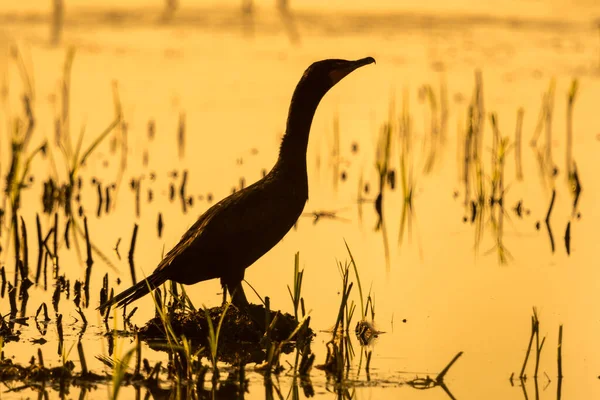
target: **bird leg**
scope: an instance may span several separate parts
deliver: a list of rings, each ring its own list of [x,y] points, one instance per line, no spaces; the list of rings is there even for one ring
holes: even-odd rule
[[[226,284],[228,290],[230,294],[232,300],[231,300],[234,305],[240,309],[248,311],[249,303],[244,292],[240,281],[234,284]]]
[[[222,307],[224,307],[226,305],[227,301],[227,285],[223,282],[221,280],[222,291],[223,289],[222,300]]]
[[[266,330],[264,313],[251,308],[242,287],[241,280],[232,280],[224,281],[222,278],[221,283],[225,289],[226,288],[230,295],[232,304],[236,306],[239,310],[247,314],[260,330],[264,332]],[[226,295],[224,290],[224,300]]]

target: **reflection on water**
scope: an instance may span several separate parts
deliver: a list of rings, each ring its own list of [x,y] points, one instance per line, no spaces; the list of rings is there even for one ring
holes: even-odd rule
[[[37,369],[61,367],[56,373],[110,372],[99,380],[113,394],[112,373],[132,348],[128,373],[143,373],[144,383],[120,388],[120,396],[234,396],[246,398],[315,397],[361,398],[422,397],[426,387],[435,398],[598,397],[597,306],[600,281],[595,263],[596,209],[595,157],[600,129],[595,118],[600,47],[597,28],[591,23],[598,6],[581,1],[571,7],[554,0],[555,14],[534,13],[528,2],[520,12],[446,13],[426,10],[361,13],[354,11],[320,12],[292,4],[287,17],[270,5],[255,4],[253,13],[242,14],[237,3],[228,6],[175,4],[167,22],[159,20],[160,8],[65,7],[64,13],[6,9],[0,17],[9,33],[0,43],[1,108],[0,115],[0,174],[5,183],[0,206],[0,328],[4,360]],[[246,280],[276,309],[308,315],[317,335],[311,346],[316,364],[326,368],[294,376],[295,356],[282,357],[280,375],[223,366],[221,379],[213,385],[210,372],[193,384],[166,385],[168,357],[142,344],[139,358],[135,339],[124,334],[155,316],[151,299],[121,316],[101,316],[94,310],[100,301],[147,275],[199,215],[218,199],[259,179],[276,156],[291,92],[302,69],[317,58],[350,57],[375,54],[377,67],[340,85],[322,103],[313,124],[308,157],[310,199],[294,230],[247,272]],[[24,395],[96,397],[99,390],[47,385],[23,387],[15,382],[2,384],[8,398]],[[219,284],[205,283],[185,288],[193,304],[211,306],[221,303]],[[295,293],[301,271],[302,290]],[[361,347],[366,336],[377,339]]]

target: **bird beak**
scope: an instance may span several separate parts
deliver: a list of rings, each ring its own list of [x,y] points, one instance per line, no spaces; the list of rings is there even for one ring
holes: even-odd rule
[[[346,76],[356,69],[361,67],[372,63],[376,63],[375,59],[371,57],[367,57],[358,60],[352,61],[347,61],[338,68],[334,70],[332,70],[329,74],[332,84],[332,86],[336,84]]]

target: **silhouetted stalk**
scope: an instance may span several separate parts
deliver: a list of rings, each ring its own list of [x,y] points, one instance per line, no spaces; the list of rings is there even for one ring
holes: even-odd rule
[[[55,313],[58,313],[59,307],[61,288],[61,286],[60,281],[57,280],[55,285],[54,290],[52,297],[52,303]]]
[[[87,217],[84,217],[84,225],[86,244],[87,255],[86,264],[87,266],[86,271],[84,292],[85,294],[85,307],[87,308],[89,305],[89,301],[90,281],[92,265],[93,265],[92,250],[90,238],[87,221]]]
[[[14,279],[13,286],[17,289],[19,278],[19,270],[18,266],[20,261],[20,240],[17,214],[16,210],[13,210],[12,215],[12,225],[14,236],[14,243],[15,261],[14,265],[15,265]]]
[[[105,188],[105,213],[108,214],[110,209],[111,203],[110,189],[110,185],[107,185]]]
[[[160,211],[158,214],[157,228],[158,236],[160,239],[162,236],[163,227],[164,227],[162,214]]]
[[[55,271],[54,274],[55,279],[58,277],[59,273],[59,268],[58,245],[58,212],[56,212],[54,216],[54,221],[53,244],[53,259]]]
[[[267,346],[268,347],[270,347],[271,341],[271,330],[267,328],[269,328],[271,324],[271,315],[270,302],[270,298],[269,296],[265,296],[264,302],[265,312],[265,326],[266,328],[265,335]]]
[[[138,228],[138,224],[134,224],[134,228],[131,241],[130,249],[128,254],[128,258],[130,269],[132,279],[132,283],[134,286],[137,282],[134,264],[134,254],[137,236]]]
[[[533,344],[533,340],[536,334],[536,332],[538,328],[538,322],[536,318],[534,312],[534,316],[531,319],[531,333],[524,360],[521,371],[520,371],[519,376],[520,380],[525,378],[525,370],[531,350],[531,348]]]
[[[515,157],[516,177],[518,181],[523,181],[522,160],[522,154],[521,150],[522,146],[522,129],[524,113],[524,109],[522,107],[517,110],[517,119],[515,135]]]
[[[553,207],[555,200],[556,195],[556,191],[557,190],[553,189],[551,200],[547,212],[545,219],[545,223],[549,226],[551,214],[553,209]]]
[[[77,344],[77,348],[83,375],[87,375],[88,373],[87,363],[85,357],[83,346],[81,342],[81,340],[79,340]]]
[[[563,330],[563,326],[562,323],[559,327],[558,344],[558,353],[557,357],[558,373],[558,380],[562,380],[563,376],[562,371],[562,346]]]
[[[29,265],[28,248],[27,231],[25,223],[22,216],[20,217],[21,223],[21,231],[23,248],[22,259],[23,272],[22,277],[23,280],[27,279],[29,272]]]
[[[4,298],[5,294],[6,286],[7,283],[5,269],[3,265],[1,268],[0,266],[0,281],[1,279],[0,288],[0,298]]]
[[[21,270],[21,283],[19,293],[19,297],[21,300],[21,304],[20,317],[25,318],[26,313],[26,309],[29,297],[28,290],[33,284],[29,279],[25,271],[25,267],[22,261],[21,263],[20,261],[19,266]]]
[[[50,256],[48,252],[45,252],[44,255],[43,277],[44,279],[43,284],[44,282],[44,290],[46,291],[48,286],[47,285],[47,269],[49,256]]]
[[[564,239],[567,255],[570,255],[571,245],[570,247],[571,241],[571,232],[570,234],[571,228],[571,221],[568,221],[567,224],[565,231]]]
[[[10,319],[14,319],[17,314],[18,309],[17,308],[17,303],[16,299],[17,295],[17,290],[15,286],[13,286],[9,281],[8,284],[8,293],[10,308]]]
[[[294,306],[294,316],[297,322],[298,320],[298,309],[300,304],[301,298],[301,294],[303,274],[304,271],[299,269],[299,252],[296,252],[295,256],[294,269],[294,274],[293,293],[289,285],[287,286],[292,302]],[[267,321],[265,324],[266,325],[270,324]]]
[[[58,352],[57,350],[58,355],[65,355],[63,354],[64,338],[63,333],[62,318],[62,314],[58,314],[56,323],[58,339]]]
[[[64,235],[65,245],[67,249],[70,249],[70,238],[69,236],[70,232],[70,228],[72,221],[73,220],[69,217],[67,217],[67,221],[66,223]]]
[[[578,82],[576,78],[572,82],[571,87],[568,94],[568,98],[566,120],[567,127],[566,128],[566,151],[565,164],[566,178],[569,180],[573,173],[572,149],[573,133],[573,108],[576,96],[578,89]]]
[[[538,379],[537,378],[538,376],[539,362],[543,346],[545,342],[545,336],[540,343],[539,332],[539,321],[538,321],[536,333],[536,358],[534,374],[534,378]]]
[[[98,199],[97,212],[97,217],[100,217],[103,207],[103,194],[101,184],[99,181],[96,181],[96,186]]]
[[[180,198],[182,206],[182,208],[184,215],[187,211],[186,186],[187,185],[188,171],[184,169],[182,176],[182,180],[179,191]],[[243,188],[243,182],[242,184],[242,190]]]
[[[44,368],[44,361],[42,352],[41,347],[38,347],[38,365],[42,368]]]

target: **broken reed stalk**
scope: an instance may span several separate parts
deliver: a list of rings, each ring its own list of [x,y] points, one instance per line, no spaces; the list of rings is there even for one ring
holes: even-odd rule
[[[8,283],[8,293],[10,308],[10,319],[14,319],[17,314],[18,309],[17,308],[17,303],[16,298],[17,290],[15,286],[13,286],[9,281]]]
[[[522,129],[524,113],[524,109],[522,107],[517,110],[517,118],[515,136],[515,157],[516,177],[518,181],[523,181],[522,160],[522,151],[521,153],[522,145]]]
[[[540,343],[539,332],[539,321],[537,322],[536,337],[536,356],[534,374],[534,378],[538,379],[537,378],[538,376],[539,362],[543,346],[545,342],[545,336]],[[536,319],[537,321],[537,316]]]
[[[519,374],[519,379],[524,379],[525,375],[525,370],[531,350],[532,344],[533,346],[533,341],[537,327],[538,322],[537,322],[535,315],[531,317],[531,334],[527,348],[524,361],[521,370]]]
[[[47,285],[47,269],[49,256],[50,256],[48,252],[45,252],[44,255],[43,277],[44,279],[43,284],[44,282],[44,291],[46,291],[48,286]]]
[[[551,200],[547,213],[545,220],[545,224],[549,235],[552,253],[554,253],[555,249],[555,243],[550,224],[550,218],[552,210],[554,205],[556,194],[556,189],[553,189]]]
[[[63,333],[62,318],[62,314],[57,314],[57,321],[56,321],[58,340],[59,338],[58,347],[58,355],[63,355],[64,338]]]
[[[56,212],[54,216],[54,223],[53,244],[53,255],[55,272],[54,276],[56,280],[59,274],[59,268],[58,247],[58,212]]]
[[[42,368],[44,368],[44,361],[42,352],[41,347],[38,347],[38,354],[39,366]]]
[[[18,225],[17,212],[13,210],[12,215],[12,224],[14,235],[14,242],[15,260],[15,264],[14,281],[13,285],[15,288],[15,290],[18,285],[19,271],[18,265],[20,260],[20,241]]]
[[[77,344],[77,348],[80,361],[82,370],[82,375],[87,375],[88,373],[87,363],[85,357],[84,350],[80,339]]]
[[[5,294],[6,286],[7,283],[5,269],[3,265],[1,268],[0,266],[0,281],[1,279],[0,288],[0,298],[4,298]]]
[[[185,214],[187,210],[186,193],[186,188],[188,175],[188,171],[184,169],[182,176],[182,180],[179,191],[180,198],[182,206],[183,213]]]
[[[21,232],[23,248],[22,269],[22,274],[21,279],[23,280],[27,279],[29,272],[29,266],[28,247],[27,232],[24,220],[22,216],[20,217],[21,223]]]
[[[97,194],[98,198],[97,213],[97,217],[100,217],[103,207],[103,194],[101,184],[99,181],[96,181]]]
[[[40,214],[36,213],[36,224],[38,243],[38,255],[36,271],[35,280],[35,284],[38,285],[39,279],[41,272],[42,262],[44,251],[44,246],[42,236],[41,224],[39,215]]]
[[[21,278],[21,283],[19,293],[19,297],[21,300],[21,304],[20,317],[25,319],[26,313],[26,309],[29,297],[28,290],[32,285],[32,283],[25,272],[25,268],[23,263],[24,262],[20,261],[19,266],[22,279]]]
[[[105,200],[106,198],[105,205],[105,214],[108,214],[110,210],[111,202],[110,189],[110,185],[107,185],[105,188]]]
[[[573,131],[572,132],[573,118],[573,108],[575,100],[576,95],[578,90],[578,83],[577,79],[573,79],[568,95],[566,122],[567,126],[566,127],[566,151],[565,164],[566,178],[567,180],[572,176],[573,172],[572,149]]]
[[[556,191],[557,190],[553,189],[552,195],[548,210],[546,215],[545,222],[548,227],[549,225],[550,219],[554,204],[556,195]]]
[[[69,236],[71,223],[72,221],[71,217],[67,217],[67,220],[65,228],[64,235],[65,245],[67,249],[70,249],[70,241]]]
[[[161,238],[164,225],[163,220],[162,214],[160,211],[158,214],[157,229],[158,237]]]
[[[85,279],[85,285],[84,289],[85,299],[85,307],[87,308],[89,305],[89,299],[90,283],[91,271],[93,263],[92,252],[91,240],[90,239],[87,221],[87,217],[84,217],[84,225],[86,244],[87,255],[86,264],[87,265]]]
[[[558,344],[557,367],[558,365],[558,380],[562,380],[563,376],[562,371],[562,345],[563,331],[563,327],[562,323],[559,327]]]
[[[137,223],[135,223],[131,241],[130,249],[128,254],[128,258],[130,269],[133,284],[134,286],[137,282],[135,271],[134,262],[134,254],[137,236],[138,229],[139,227]]]
[[[298,320],[298,311],[300,303],[303,274],[304,270],[300,271],[299,266],[299,252],[296,252],[295,256],[294,265],[294,276],[293,293],[289,285],[287,286],[290,297],[294,306],[294,315],[297,322]]]

